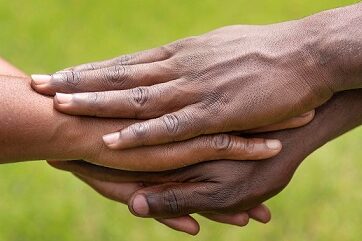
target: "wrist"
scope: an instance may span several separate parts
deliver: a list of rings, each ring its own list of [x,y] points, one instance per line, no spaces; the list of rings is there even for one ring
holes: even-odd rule
[[[362,88],[362,30],[360,26],[362,25],[362,4],[356,4],[351,6],[319,13],[301,20],[303,32],[306,33],[304,42],[314,60],[313,61],[324,74],[324,85],[335,93],[340,91],[352,89]]]
[[[46,134],[47,137],[42,140],[43,141],[44,149],[35,159],[40,160],[50,159],[67,160],[76,160],[85,158],[86,143],[87,143],[84,139],[84,133],[82,133],[82,129],[81,118],[78,117],[68,116],[61,114],[52,109],[52,120],[47,129]]]
[[[25,78],[8,77],[4,76],[0,78],[0,85],[1,93],[0,97],[2,105],[0,119],[0,138],[1,149],[0,163],[18,162],[29,160],[40,160],[49,158],[70,159],[75,159],[79,156],[76,148],[82,143],[76,135],[76,133],[72,133],[71,129],[77,129],[77,118],[64,115],[57,112],[53,109],[52,99],[36,94],[30,87],[29,80]]]

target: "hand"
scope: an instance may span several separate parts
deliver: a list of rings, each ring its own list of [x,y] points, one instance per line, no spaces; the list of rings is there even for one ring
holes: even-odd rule
[[[148,145],[155,145],[184,140],[206,134],[245,130],[268,125],[305,113],[326,102],[333,94],[328,81],[332,76],[320,62],[314,49],[309,46],[310,38],[302,20],[266,26],[234,26],[222,28],[204,35],[180,40],[162,47],[101,62],[83,65],[47,76],[34,75],[32,85],[35,90],[41,93],[53,95],[57,92],[69,93],[91,91],[99,91],[91,93],[78,93],[69,95],[57,94],[54,100],[56,109],[67,114],[125,118],[152,119],[131,125],[104,137],[105,143],[112,149],[123,149]]]
[[[121,183],[109,181],[103,181],[92,177],[76,174],[74,175],[89,185],[95,190],[107,198],[126,204],[133,193],[145,186],[141,183]],[[267,223],[271,218],[269,209],[264,205],[260,205],[248,211],[231,214],[200,214],[211,220],[222,223],[234,225],[242,227],[248,224],[250,218],[263,223]],[[185,232],[192,235],[196,235],[200,229],[199,223],[194,218],[189,215],[173,218],[156,218],[157,221],[175,230]],[[91,164],[87,163],[82,163],[81,165],[90,169],[98,167]],[[75,164],[74,169],[79,164],[75,162],[69,162],[69,166]],[[58,161],[49,161],[50,165],[54,164],[57,166]]]
[[[122,151],[118,151],[107,149],[100,137],[110,131],[120,127],[124,128],[134,123],[134,120],[99,119],[84,117],[74,117],[65,115],[53,110],[51,99],[37,94],[30,89],[29,80],[26,76],[20,77],[0,76],[0,87],[1,91],[0,98],[2,105],[0,119],[1,150],[0,163],[34,160],[55,159],[65,160],[82,159],[100,165],[129,170],[148,171],[157,171],[181,167],[209,160],[228,159],[243,160],[250,159],[254,160],[267,158],[275,155],[282,149],[279,140],[270,140],[250,138],[243,138],[227,134],[222,134],[203,136],[186,141],[160,146],[145,147]],[[269,130],[299,126],[308,123],[313,117],[313,111],[309,115],[266,127],[255,131]],[[9,75],[24,75],[14,67],[1,68],[5,65],[0,63],[0,68]]]
[[[123,152],[108,150],[101,140],[101,136],[111,130],[121,126],[126,127],[135,122],[131,120],[121,120],[99,119],[67,116],[53,110],[51,99],[37,94],[30,89],[29,80],[24,73],[4,61],[0,60],[0,98],[2,105],[0,119],[1,152],[0,163],[47,159],[54,158],[63,160],[76,159],[83,159],[101,165],[132,170],[143,170],[152,171],[170,169],[192,164],[205,160],[224,158],[237,159],[261,159],[270,157],[277,154],[281,148],[280,142],[276,140],[252,139],[241,138],[225,134],[205,136],[188,141],[170,145],[143,148],[139,148]],[[296,125],[304,125],[313,118],[313,112],[311,115],[275,125],[265,128],[270,129],[281,128]],[[150,157],[146,161],[144,156]]]
[[[131,211],[138,216],[147,217],[175,217],[193,213],[220,214],[235,213],[250,209],[279,192],[287,185],[296,169],[303,159],[316,149],[330,140],[355,127],[362,124],[362,92],[360,90],[341,93],[317,111],[316,117],[309,125],[298,129],[268,134],[268,136],[282,140],[284,147],[279,155],[267,161],[259,162],[243,162],[221,161],[204,163],[178,170],[158,173],[141,173],[116,170],[95,166],[78,161],[70,162],[54,162],[50,163],[57,168],[73,172],[83,177],[91,178],[95,183],[89,182],[98,192],[107,193],[107,186],[110,182],[114,196],[112,198],[116,201],[118,196],[117,192],[123,189],[117,187],[120,183],[129,182],[137,182],[151,183],[154,185],[137,191],[129,198],[128,203]],[[94,185],[98,182],[104,183],[101,185]]]

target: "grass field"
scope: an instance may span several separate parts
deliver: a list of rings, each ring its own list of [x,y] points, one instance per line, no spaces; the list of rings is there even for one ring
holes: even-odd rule
[[[196,239],[170,230],[151,220],[143,220],[132,217],[125,206],[104,199],[72,176],[52,169],[42,162],[24,163],[0,166],[0,241],[50,240],[75,241],[115,240],[158,241],[189,240],[212,241],[225,240],[229,241],[244,240],[286,240],[331,241],[362,240],[362,193],[359,188],[362,181],[362,129],[359,128],[326,146],[308,158],[300,168],[288,188],[268,203],[273,211],[273,221],[267,225],[252,223],[245,229],[212,223],[202,219],[202,231]],[[235,0],[218,1],[214,0],[163,0],[157,1],[125,0],[102,1],[88,0],[16,0],[10,1],[0,0],[0,54],[29,73],[37,73],[50,72],[70,65],[119,55],[119,54],[157,46],[185,36],[199,34],[224,25],[243,23],[254,24],[269,23],[302,17],[321,10],[350,4],[358,1],[346,0],[261,0],[257,1]]]

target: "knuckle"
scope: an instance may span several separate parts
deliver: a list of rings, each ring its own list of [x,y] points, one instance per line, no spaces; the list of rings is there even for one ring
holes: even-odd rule
[[[87,103],[91,106],[94,106],[98,104],[99,98],[99,93],[93,92],[91,93],[87,93],[86,96],[87,94],[86,99]]]
[[[231,150],[233,148],[234,144],[234,143],[230,135],[224,134],[219,134],[221,135],[216,135],[211,138],[211,146],[214,150],[221,151]]]
[[[118,64],[116,64],[111,67],[106,69],[104,75],[105,79],[103,79],[107,82],[109,82],[112,84],[123,84],[126,78],[126,69],[124,65]]]
[[[104,95],[100,93],[94,92],[87,94],[88,111],[91,113],[93,113],[93,116],[102,116],[102,112],[103,114],[105,110],[102,104],[103,103]]]
[[[182,197],[182,195],[178,195],[175,193],[183,193],[179,190],[175,190],[171,189],[166,191],[165,191],[162,199],[166,209],[169,214],[178,214],[182,212],[182,204],[184,203],[182,198],[178,198],[181,197]]]
[[[180,127],[180,119],[177,115],[173,114],[166,114],[162,119],[163,122],[168,132],[168,133],[173,134],[177,133],[179,131]]]
[[[60,73],[56,74],[53,75],[53,79],[55,79],[59,80],[63,83],[64,83],[75,86],[79,84],[81,80],[80,75],[80,73],[78,72],[70,71],[72,72],[67,72],[59,74]]]
[[[142,123],[137,123],[131,126],[131,132],[135,135],[133,136],[140,137],[145,136],[147,131],[147,127],[146,124]]]
[[[115,60],[116,64],[121,65],[129,64],[128,63],[130,60],[131,62],[132,56],[128,54],[124,54],[126,55],[123,55],[119,57],[118,56]]]
[[[149,99],[150,94],[149,93],[149,89],[144,87],[138,87],[131,90],[132,96],[131,100],[133,104],[137,107],[139,107],[145,105]]]
[[[164,45],[159,47],[159,51],[165,55],[165,58],[168,58],[172,57],[173,53],[173,52],[172,48],[168,45]]]
[[[246,138],[248,139],[244,139],[241,143],[241,148],[246,152],[244,153],[251,154],[254,152],[255,148],[255,141],[252,139]]]
[[[88,70],[95,70],[97,67],[94,65],[96,64],[90,63],[86,64],[82,65],[84,66],[79,66],[83,68],[81,69]]]

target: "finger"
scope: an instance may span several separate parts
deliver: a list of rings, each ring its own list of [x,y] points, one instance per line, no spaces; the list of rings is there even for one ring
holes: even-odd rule
[[[290,129],[304,126],[311,122],[313,119],[315,115],[315,110],[311,110],[313,111],[308,112],[296,117],[274,124],[263,127],[250,130],[246,131],[246,133],[255,133],[268,132],[286,129]]]
[[[177,141],[187,140],[205,133],[204,129],[208,121],[201,113],[191,112],[192,105],[185,109],[165,115],[161,117],[133,124],[117,132],[106,135],[103,138],[107,146],[112,149],[124,149],[147,145],[155,145],[164,144]],[[202,123],[205,125],[200,125],[196,123]]]
[[[276,140],[268,140],[257,138],[245,138],[223,134],[211,135],[202,136],[181,142],[175,142],[167,145],[149,146],[131,149],[127,149],[122,151],[114,150],[103,152],[101,158],[92,160],[93,163],[119,169],[138,171],[161,171],[179,168],[210,160],[263,160],[274,156],[278,154],[282,147],[280,141]]]
[[[186,140],[202,134],[202,129],[206,124],[207,121],[198,114],[196,114],[191,118],[190,118],[187,110],[181,110],[172,114],[168,114],[156,119],[149,120],[131,125],[119,131],[103,136],[103,140],[108,147],[115,150],[131,148],[143,146],[156,145]],[[237,150],[246,149],[242,147],[247,147],[253,150],[254,144],[262,144],[262,139],[258,140],[252,139],[241,139],[233,138],[229,135],[208,135],[202,138],[204,138],[212,144],[213,149],[222,150]],[[277,141],[267,141],[266,144],[275,144],[277,150],[280,146]],[[194,123],[205,123],[201,126]]]
[[[181,142],[177,142],[167,145],[170,147],[177,147],[170,150],[162,156],[168,155],[169,159],[173,158],[186,160],[179,155],[181,150],[186,150],[189,152],[184,157],[193,158],[190,156],[191,152],[194,157],[204,161],[209,160],[218,160],[222,159],[235,160],[257,160],[269,158],[279,153],[281,149],[281,142],[277,140],[273,140],[258,138],[246,138],[225,134],[218,134],[214,135],[208,135],[202,136]],[[105,143],[112,149],[120,149],[119,147],[125,148],[124,144],[126,138],[134,138],[128,136],[124,137],[122,130],[120,135],[116,132],[116,136],[108,136],[104,137]],[[145,147],[137,149],[149,149],[152,147]],[[120,136],[122,136],[122,140],[120,140]]]
[[[103,182],[87,176],[83,176],[76,174],[76,176],[87,184],[91,187],[97,192],[103,196],[112,200],[125,204],[133,192],[141,188],[138,183],[121,183]],[[195,219],[188,215],[186,216],[168,219],[158,219],[156,220],[173,229],[193,235],[196,235],[199,231],[199,225]]]
[[[66,171],[83,176],[87,176],[100,181],[106,182],[123,183],[136,182],[140,184],[144,183],[157,184],[169,182],[179,182],[184,181],[182,173],[183,173],[179,168],[177,171],[149,172],[125,171],[96,165],[83,161],[79,160],[71,161],[57,161],[53,160],[51,161],[47,160],[48,164],[53,167],[60,170]],[[187,179],[187,176],[184,178]]]
[[[266,205],[262,204],[256,207],[251,209],[247,211],[241,211],[243,212],[229,214],[229,213],[225,214],[221,213],[208,213],[200,214],[203,216],[207,218],[216,222],[234,225],[242,227],[247,225],[249,221],[249,217],[257,221],[262,223],[266,223],[270,221],[271,217],[271,215],[270,211]]]
[[[271,213],[268,207],[263,204],[260,205],[247,211],[249,215],[249,217],[259,222],[264,223],[268,223],[271,219]]]
[[[141,64],[162,61],[172,57],[172,53],[165,47],[159,47],[155,48],[138,52],[136,53],[123,55],[118,57],[103,61],[99,61],[90,63],[83,64],[76,66],[70,67],[63,70],[64,71],[83,71],[92,70],[109,67],[115,65],[128,65]]]
[[[175,230],[187,233],[191,235],[196,235],[199,233],[200,229],[200,227],[197,221],[189,215],[185,215],[185,216],[173,218],[165,219],[156,219],[156,220],[165,225]]]
[[[73,174],[94,189],[97,192],[101,195],[107,198],[115,201],[120,202],[126,204],[129,199],[134,192],[144,187],[139,183],[122,183],[106,182],[98,180],[88,176],[78,175],[80,174]]]
[[[208,211],[204,209],[210,208],[210,206],[205,207],[204,197],[198,198],[199,194],[205,192],[203,185],[195,183],[190,184],[166,184],[145,188],[140,191],[135,193],[128,203],[129,209],[135,216],[146,217],[165,218],[169,218],[181,216],[197,212]],[[196,196],[192,196],[193,193]]]
[[[140,173],[141,172],[133,172],[114,169],[96,165],[83,161],[79,160],[69,161],[59,161],[51,160],[53,161],[47,160],[48,164],[53,167],[60,170],[66,171],[85,177],[92,177],[92,179],[101,181],[100,183],[104,182],[117,183],[137,182],[141,183],[150,179],[153,174],[149,174],[144,172]],[[161,177],[159,181],[162,181]]]
[[[121,152],[111,150],[106,152],[102,152],[102,156],[95,158],[92,163],[113,168],[127,170],[149,172],[171,170],[192,165],[201,162],[213,160],[263,160],[275,156],[280,152],[283,144],[278,140],[255,138],[245,138],[224,134],[218,134],[216,135],[208,135],[195,138],[187,141],[179,142],[161,146],[150,146],[133,149],[128,149]]]
[[[170,112],[176,111],[193,102],[193,98],[191,94],[187,92],[179,90],[174,84],[164,83],[148,87],[139,87],[128,90],[83,93],[69,94],[57,93],[54,99],[54,105],[57,110],[66,114],[77,115],[95,116],[99,117],[128,118],[148,119],[158,117]]]
[[[130,65],[115,65],[105,68],[80,72],[70,71],[56,73],[52,75],[32,75],[32,86],[37,92],[49,95],[53,95],[57,92],[67,93],[90,92],[99,91],[118,90],[134,88],[140,86],[148,86],[173,80],[178,78],[176,71],[170,68],[170,64],[166,61],[165,61],[146,64]]]
[[[213,214],[209,213],[205,214],[200,214],[203,216],[213,221],[221,223],[233,225],[243,227],[247,225],[249,221],[249,216],[247,212],[239,212],[241,213],[231,214]]]

